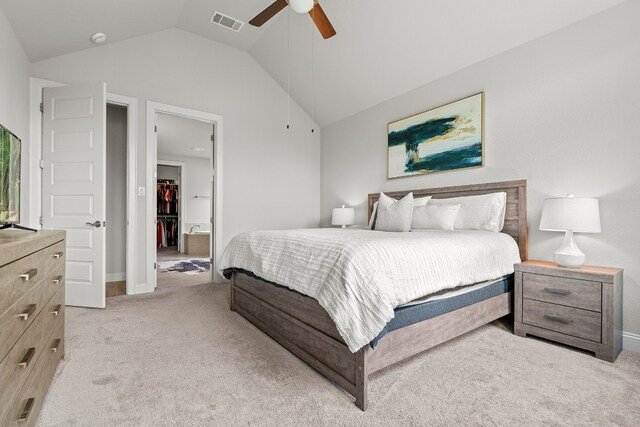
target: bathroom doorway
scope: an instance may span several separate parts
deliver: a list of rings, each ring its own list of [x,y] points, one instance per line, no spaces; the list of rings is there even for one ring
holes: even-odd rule
[[[157,281],[159,287],[182,286],[186,284],[197,284],[211,282],[211,246],[212,231],[213,151],[214,128],[212,123],[166,113],[157,113],[157,122],[156,207]]]

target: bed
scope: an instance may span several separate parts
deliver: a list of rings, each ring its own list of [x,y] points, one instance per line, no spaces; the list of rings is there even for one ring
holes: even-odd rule
[[[230,308],[238,313],[331,381],[355,397],[355,405],[364,411],[368,405],[367,390],[368,380],[371,374],[430,348],[511,313],[513,301],[511,291],[496,291],[461,307],[448,310],[415,323],[410,323],[387,331],[375,340],[375,349],[369,344],[354,352],[350,350],[332,318],[317,300],[288,288],[286,283],[274,283],[267,281],[250,271],[234,268],[226,271],[231,280],[230,291]],[[527,260],[526,187],[526,180],[500,182],[428,189],[413,190],[414,197],[431,196],[435,199],[503,192],[507,194],[504,226],[501,232],[508,234],[516,243],[520,259]],[[378,197],[377,193],[368,195],[369,216]],[[398,199],[412,191],[398,191],[385,194]]]

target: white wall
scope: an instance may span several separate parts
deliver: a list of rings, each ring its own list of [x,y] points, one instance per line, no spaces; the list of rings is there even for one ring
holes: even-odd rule
[[[180,183],[179,176],[179,167],[175,166],[159,165],[157,167],[157,180],[172,180],[179,184]],[[158,157],[159,160],[166,159],[159,152]]]
[[[29,157],[30,152],[29,137],[29,64],[28,59],[2,9],[0,11],[0,124],[15,134],[22,142],[21,161],[22,176],[21,191],[21,223],[33,226],[38,224],[28,224],[29,200],[29,188],[31,184],[29,172]]]
[[[638,242],[640,235],[640,145],[638,127],[640,105],[640,2],[627,2],[619,6],[562,30],[477,64],[378,105],[322,130],[321,216],[323,224],[329,224],[331,208],[345,204],[357,207],[357,222],[364,224],[366,220],[366,195],[372,192],[445,186],[525,178],[528,182],[529,255],[531,259],[551,259],[553,251],[561,244],[562,234],[538,231],[542,201],[547,197],[568,194],[600,198],[601,205],[602,234],[577,236],[578,243],[586,254],[588,264],[624,267],[624,330],[640,335],[640,246]],[[386,180],[386,123],[482,90],[486,91],[485,152],[486,163],[483,168],[392,180]]]
[[[106,276],[108,282],[125,280],[126,266],[126,215],[127,135],[127,108],[107,105],[106,150],[106,220],[107,224],[106,231]]]
[[[292,108],[293,130],[286,131],[287,95],[260,66],[246,53],[177,29],[172,29],[31,64],[31,76],[73,84],[105,80],[109,92],[138,98],[139,107],[150,100],[222,115],[224,119],[223,240],[225,245],[237,233],[253,229],[286,228],[317,226],[319,222],[320,153],[320,133],[311,134],[308,127],[309,117],[293,103]],[[137,197],[136,262],[136,284],[145,283],[145,227],[153,215],[144,211],[144,198]],[[138,114],[137,157],[138,174],[136,186],[145,186],[145,114],[141,109]],[[292,203],[291,195],[299,209],[282,211],[282,206]]]

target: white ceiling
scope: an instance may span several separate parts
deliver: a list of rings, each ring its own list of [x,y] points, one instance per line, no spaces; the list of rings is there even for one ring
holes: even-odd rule
[[[203,122],[196,120],[168,114],[159,113],[157,117],[158,133],[157,139],[158,143],[157,151],[158,157],[165,160],[170,159],[174,156],[184,156],[191,157],[210,158],[213,146],[210,138],[213,132],[213,125],[209,123]],[[191,148],[196,147],[203,149],[201,151],[196,151]]]
[[[321,0],[322,5],[337,31],[337,36],[324,41],[313,28],[309,15],[290,14],[291,53],[291,92],[293,99],[309,113],[315,112],[316,123],[325,126],[446,75],[571,24],[620,3],[625,0],[418,0],[386,1],[356,0]],[[287,27],[287,9],[259,29],[246,24],[239,33],[209,23],[215,10],[247,22],[274,0],[0,0],[1,5],[29,58],[33,62],[92,47],[89,37],[96,32],[106,32],[109,43],[169,28],[179,28],[248,52],[283,88],[287,88]],[[311,82],[311,34],[314,34],[314,78]]]

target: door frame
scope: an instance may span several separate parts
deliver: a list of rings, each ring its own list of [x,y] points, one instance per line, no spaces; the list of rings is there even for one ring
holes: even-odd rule
[[[137,171],[136,155],[137,137],[137,120],[138,114],[136,98],[108,92],[108,85],[107,88],[106,103],[127,107],[127,168],[126,199],[126,258],[125,262],[126,288],[127,295],[139,293],[143,290],[137,288],[135,281],[135,241],[136,219],[135,190]],[[69,86],[68,84],[50,80],[30,77],[30,141],[29,156],[30,160],[28,173],[29,179],[29,193],[34,195],[29,197],[29,226],[40,228],[39,219],[42,212],[42,171],[39,164],[42,159],[42,114],[40,110],[40,105],[43,101],[43,88]]]
[[[186,191],[187,186],[186,181],[187,166],[185,162],[162,159],[157,159],[157,165],[170,166],[178,167],[180,171],[180,178],[179,187],[180,193],[183,197],[187,194]],[[180,226],[179,230],[180,234],[184,233],[186,221],[186,201],[184,200],[180,202],[180,209],[179,218]],[[181,253],[184,247],[184,243],[181,234],[178,238],[178,249]]]
[[[157,174],[157,136],[156,129],[157,121],[156,117],[159,112],[207,122],[212,124],[214,128],[213,161],[212,216],[214,218],[212,230],[213,235],[211,249],[211,280],[216,283],[225,282],[224,278],[217,273],[218,260],[222,253],[223,247],[222,233],[223,227],[222,205],[223,195],[223,119],[221,115],[178,106],[146,100],[146,185],[147,189],[146,198],[146,219],[147,223],[146,234],[146,272],[147,292],[153,291],[157,285],[157,272],[155,268],[156,256],[156,233],[154,197],[155,182]]]

